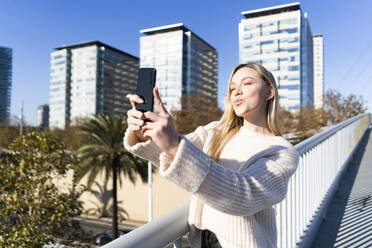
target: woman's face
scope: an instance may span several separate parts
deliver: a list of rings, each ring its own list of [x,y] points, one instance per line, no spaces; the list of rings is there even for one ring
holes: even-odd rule
[[[233,76],[230,86],[230,100],[236,115],[243,118],[247,117],[257,117],[257,115],[261,115],[266,116],[266,106],[267,102],[271,97],[271,92],[270,87],[268,87],[258,73],[253,69],[247,67],[243,67],[238,70]]]

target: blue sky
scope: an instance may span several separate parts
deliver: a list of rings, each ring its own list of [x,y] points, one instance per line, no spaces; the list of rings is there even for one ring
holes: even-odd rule
[[[238,24],[243,17],[240,13],[243,11],[290,3],[295,1],[256,1],[248,0],[212,1],[208,0],[168,1],[150,1],[146,0],[138,1],[124,0],[120,1],[76,0],[40,0],[36,1],[22,0],[2,0],[0,12],[0,46],[13,47],[13,81],[11,101],[11,115],[20,115],[20,108],[23,100],[25,120],[31,125],[35,124],[37,106],[49,102],[49,87],[50,53],[58,46],[93,40],[98,40],[139,57],[139,30],[169,24],[182,23],[217,49],[219,59],[218,70],[218,95],[220,103],[225,95],[228,78],[232,69],[238,62]],[[325,43],[325,89],[336,89],[345,95],[353,94],[362,95],[367,102],[366,106],[372,111],[372,19],[371,14],[372,4],[371,0],[335,1],[306,0],[300,2],[302,10],[307,12],[313,34],[323,34]]]

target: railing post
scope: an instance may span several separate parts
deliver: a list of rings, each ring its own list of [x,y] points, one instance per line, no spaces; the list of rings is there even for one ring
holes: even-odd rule
[[[149,222],[152,221],[152,212],[153,214],[152,207],[152,165],[151,161],[148,161],[148,220]]]
[[[174,242],[174,248],[182,248],[182,237],[179,238],[179,239]]]

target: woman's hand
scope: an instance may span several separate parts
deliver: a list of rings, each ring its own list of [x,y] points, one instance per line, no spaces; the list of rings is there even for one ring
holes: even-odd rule
[[[138,142],[138,141],[143,142],[149,139],[149,137],[147,137],[147,138],[143,136],[143,131],[141,130],[145,122],[144,121],[145,117],[143,113],[140,111],[136,110],[136,104],[138,104],[143,103],[143,99],[137,95],[134,94],[129,96],[129,100],[132,106],[132,110],[131,108],[127,113],[128,119],[127,117],[128,128],[130,129],[137,139],[137,141],[132,141],[130,145],[133,145]]]
[[[153,91],[155,103],[159,113],[154,113],[149,111],[144,113],[144,118],[151,120],[147,122],[142,126],[143,135],[145,138],[150,136],[153,141],[161,150],[169,155],[169,156],[174,157],[177,151],[180,140],[180,138],[175,129],[171,115],[167,111],[164,106],[160,98],[159,93],[156,86]]]

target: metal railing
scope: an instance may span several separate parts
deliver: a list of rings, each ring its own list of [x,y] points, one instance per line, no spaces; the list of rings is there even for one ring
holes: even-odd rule
[[[274,207],[277,209],[278,247],[309,247],[320,224],[327,208],[338,186],[339,180],[345,168],[362,138],[369,127],[370,119],[370,114],[364,114],[348,119],[300,143],[295,146],[300,154],[300,160],[298,168],[289,183],[287,195],[284,201]]]
[[[104,246],[106,248],[115,248],[119,247],[121,248],[128,247],[137,248],[150,248],[164,247],[173,243],[175,247],[179,248],[182,247],[182,236],[190,231],[187,223],[189,208],[189,203],[184,205],[136,229],[113,241]]]
[[[287,196],[281,203],[274,206],[277,213],[276,217],[278,234],[278,247],[309,247],[327,207],[337,187],[340,176],[351,158],[353,153],[367,130],[370,122],[371,114],[363,114],[344,121],[294,146],[300,152],[300,160],[298,168],[289,181]],[[119,248],[164,247],[173,243],[176,248],[182,247],[182,236],[189,232],[187,221],[189,203],[179,208],[107,244],[104,248]]]

